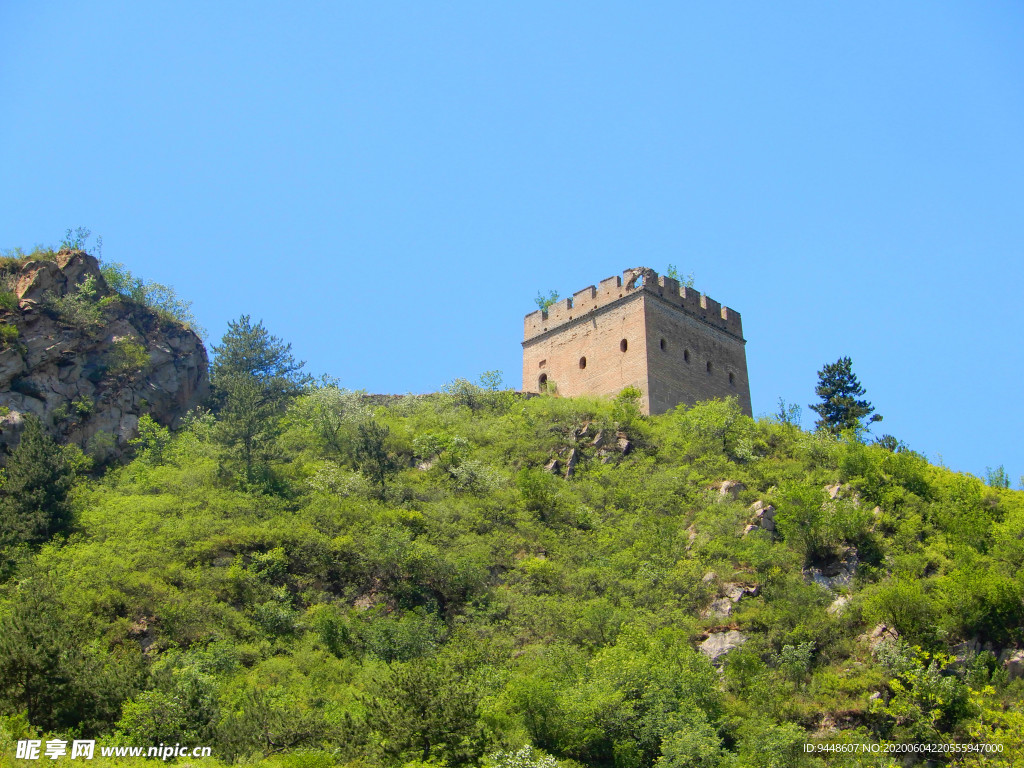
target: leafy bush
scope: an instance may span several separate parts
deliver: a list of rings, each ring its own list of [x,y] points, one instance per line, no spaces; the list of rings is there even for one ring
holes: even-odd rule
[[[560,763],[554,758],[536,750],[529,744],[515,751],[499,751],[488,756],[486,764],[487,768],[560,768]]]
[[[191,302],[181,298],[176,292],[173,287],[136,277],[124,264],[116,262],[102,264],[101,271],[109,287],[122,296],[150,308],[166,319],[171,320],[192,330],[205,337],[205,330],[198,324],[191,308]]]
[[[65,462],[62,450],[44,430],[38,419],[32,415],[26,415],[24,431],[17,446],[8,458],[0,502],[0,565],[6,547],[26,543],[32,545],[39,544],[56,534],[65,532],[71,521],[71,509],[67,498],[73,479],[72,472]]]
[[[11,346],[16,343],[19,337],[19,333],[16,326],[3,323],[5,324],[0,324],[0,348]]]
[[[41,244],[36,244],[31,251],[26,252],[20,247],[5,249],[0,253],[0,266],[12,265],[16,266],[19,264],[34,260],[49,261],[56,261],[57,255],[57,251],[51,247],[45,246]]]
[[[502,372],[497,370],[483,372],[476,384],[460,377],[445,385],[442,390],[456,407],[467,407],[472,413],[487,409],[502,411],[506,409],[511,405],[510,392],[501,390],[502,384]]]
[[[170,431],[156,422],[149,414],[143,414],[140,418],[138,424],[138,437],[129,441],[129,445],[135,447],[139,458],[149,463],[158,463],[163,459],[165,452],[171,441]]]
[[[150,363],[149,354],[145,346],[126,337],[122,337],[114,340],[106,358],[107,372],[113,376],[134,373],[146,369]]]
[[[114,453],[117,447],[117,437],[113,434],[101,431],[96,433],[88,439],[85,449],[85,455],[93,462],[98,465],[102,464],[109,460]]]
[[[467,460],[450,470],[453,479],[454,485],[458,490],[480,495],[492,492],[500,486],[502,481],[500,475],[482,462],[475,460]]]
[[[62,296],[50,298],[47,304],[63,321],[77,327],[84,328],[100,325],[103,321],[102,308],[97,297],[96,279],[89,274],[75,289]]]
[[[910,578],[898,577],[875,586],[866,600],[865,611],[871,619],[888,625],[913,642],[925,642],[933,640],[935,614],[931,603],[920,581]]]
[[[61,250],[67,249],[70,250],[80,250],[84,248],[88,240],[91,235],[91,231],[85,227],[80,227],[73,229],[69,228],[66,230],[64,238],[61,244]]]
[[[871,513],[855,502],[843,499],[828,499],[822,488],[801,483],[787,483],[782,486],[777,500],[779,511],[776,518],[778,529],[787,540],[804,554],[807,563],[823,562],[842,557],[846,546],[857,545],[868,533],[872,519]]]
[[[235,325],[257,343],[222,346],[220,411],[193,413],[175,434],[143,416],[133,461],[76,487],[57,509],[69,538],[45,544],[49,529],[10,553],[0,606],[0,748],[16,733],[57,725],[124,742],[208,742],[223,759],[286,768],[330,766],[589,766],[609,768],[853,766],[857,760],[803,753],[803,743],[986,740],[1019,745],[1021,681],[1009,681],[999,651],[1024,642],[1024,494],[956,475],[913,454],[747,417],[723,401],[641,419],[610,399],[507,396],[507,406],[490,406],[488,385],[422,397],[371,399],[328,383],[308,390],[284,344]],[[8,464],[7,521],[24,522],[47,501],[18,491],[34,462],[20,461],[22,482]],[[254,456],[276,484],[239,484],[232,475],[241,441],[254,437],[266,443]],[[826,589],[804,570],[807,561],[847,556],[844,565],[856,574]],[[734,629],[747,640],[712,663],[698,649],[705,637]],[[865,637],[882,622],[912,645],[895,652]],[[275,401],[248,433],[225,429],[269,396]],[[754,528],[753,500],[776,506],[777,533]],[[32,612],[34,573],[52,573],[57,585]],[[543,468],[573,451],[577,459],[571,479]],[[283,385],[269,391],[228,387],[241,376]],[[746,484],[735,501],[714,490],[725,478]],[[951,645],[975,638],[995,649],[975,655]],[[50,464],[89,465],[66,447]],[[849,485],[833,501],[823,490],[838,481]],[[84,399],[67,407],[72,418],[89,410]],[[633,444],[627,454],[617,450],[618,430]]]
[[[886,641],[880,645],[877,652],[880,662],[895,677],[889,682],[894,694],[889,701],[877,700],[876,709],[892,719],[893,736],[898,739],[932,743],[943,743],[942,734],[948,732],[971,713],[970,692],[964,681],[948,673],[955,659],[943,653],[929,653],[900,641]]]

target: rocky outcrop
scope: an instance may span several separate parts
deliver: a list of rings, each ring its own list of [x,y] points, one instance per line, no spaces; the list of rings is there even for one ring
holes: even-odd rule
[[[846,608],[850,601],[849,596],[841,595],[834,599],[832,603],[826,608],[826,613],[832,616],[841,616],[845,612]]]
[[[1002,654],[1000,658],[1003,667],[1007,673],[1007,679],[1011,681],[1024,676],[1024,651],[1016,649],[1010,649]]]
[[[730,630],[724,632],[712,633],[698,646],[700,651],[704,654],[714,663],[730,651],[746,643],[747,636],[737,630]]]
[[[742,482],[726,480],[711,487],[717,491],[719,500],[730,500],[734,501],[738,499],[740,493],[746,489],[746,485]]]
[[[701,614],[702,618],[725,618],[731,616],[734,605],[747,596],[756,596],[759,592],[759,587],[730,582],[725,582],[720,587],[721,596],[713,600],[710,604]],[[703,579],[704,583],[712,583],[716,578],[715,572],[708,572]]]
[[[847,547],[841,558],[829,562],[820,567],[812,567],[803,570],[805,580],[814,582],[833,592],[839,589],[849,589],[852,585],[858,570],[859,562],[857,551],[855,547]]]
[[[627,455],[633,450],[634,444],[625,431],[621,430],[600,429],[590,421],[585,421],[581,426],[564,432],[565,444],[556,450],[543,469],[554,475],[562,475],[569,480],[575,475],[578,463],[596,459],[604,464],[616,458]]]
[[[899,639],[899,633],[894,629],[889,627],[883,623],[879,623],[874,627],[870,633],[866,633],[858,637],[859,640],[867,644],[873,654],[881,644],[887,642],[894,642]]]
[[[775,517],[776,511],[774,505],[766,504],[761,500],[757,500],[751,505],[750,510],[753,515],[754,520],[753,525],[757,526],[773,533],[776,529]]]
[[[0,352],[0,443],[10,447],[19,441],[25,413],[36,414],[50,434],[61,441],[75,443],[101,459],[117,457],[136,434],[139,418],[146,413],[163,425],[174,426],[188,410],[199,404],[208,394],[208,358],[201,340],[193,331],[108,289],[95,258],[81,251],[61,251],[55,261],[32,261],[6,266],[6,285],[17,303],[12,309],[0,309],[0,322],[17,330],[5,333]]]

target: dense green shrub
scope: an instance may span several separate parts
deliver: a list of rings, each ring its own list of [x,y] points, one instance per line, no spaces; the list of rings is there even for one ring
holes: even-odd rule
[[[127,337],[123,337],[114,340],[106,357],[106,368],[109,375],[117,377],[126,374],[134,374],[147,368],[150,363],[149,354],[145,346]]]
[[[489,398],[487,387],[409,398],[371,399],[327,383],[310,390],[285,345],[249,323],[225,342],[217,410],[193,413],[176,434],[143,416],[133,460],[98,479],[76,482],[57,519],[10,555],[1,609],[0,694],[0,740],[25,710],[35,728],[85,729],[108,743],[208,742],[218,758],[279,766],[548,765],[612,767],[857,765],[804,752],[803,744],[926,740],[948,744],[978,734],[1011,745],[1020,689],[999,662],[999,651],[1023,641],[1024,496],[931,466],[920,456],[743,416],[731,402],[714,402],[646,418],[629,405],[635,399]],[[269,418],[252,420],[256,462],[273,482],[240,483],[244,383]],[[698,646],[727,632],[740,632],[743,643],[712,663]],[[9,469],[8,480],[26,488],[60,485],[60,452],[44,484]],[[776,531],[755,526],[755,500],[775,506]],[[39,605],[25,600],[44,571],[54,577]],[[29,706],[46,674],[56,681],[55,694]],[[975,639],[995,649],[973,655],[956,644]],[[49,501],[39,498],[10,520],[28,519]],[[736,498],[720,491],[723,479],[744,483]],[[251,365],[243,350],[261,349],[263,365]],[[67,417],[88,417],[84,400]]]
[[[25,424],[20,441],[8,459],[3,486],[0,492],[0,561],[5,550],[20,544],[39,544],[55,534],[66,531],[71,522],[71,510],[67,500],[73,477],[60,447],[45,433],[39,420],[32,414],[24,416]]]
[[[206,333],[197,322],[191,307],[191,302],[181,298],[172,287],[137,277],[123,264],[116,262],[103,263],[100,270],[109,287],[122,296],[152,309],[162,317],[193,330],[201,335]]]
[[[0,324],[0,348],[5,348],[16,344],[19,337],[19,333],[16,326],[3,323],[5,324]]]
[[[52,297],[48,300],[47,305],[61,320],[71,325],[81,328],[87,328],[100,325],[103,320],[102,307],[97,294],[96,280],[92,275],[88,275],[74,290],[68,292],[62,296]]]

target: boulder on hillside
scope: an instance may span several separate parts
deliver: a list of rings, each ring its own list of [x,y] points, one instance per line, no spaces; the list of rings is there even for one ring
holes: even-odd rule
[[[718,490],[720,499],[724,500],[727,499],[735,501],[741,492],[746,490],[746,486],[742,482],[726,480],[712,487]]]
[[[711,661],[715,662],[730,651],[744,644],[748,637],[735,629],[729,631],[714,633],[708,636],[699,646],[699,650],[707,656]]]
[[[843,595],[839,595],[826,609],[826,613],[832,616],[841,616],[845,610],[850,601],[850,597]]]
[[[1009,649],[1002,654],[1002,665],[1007,673],[1007,680],[1011,681],[1024,676],[1024,650],[1013,649]]]
[[[751,505],[750,510],[753,514],[754,518],[754,524],[773,533],[776,529],[775,518],[776,511],[774,506],[766,503],[761,500],[757,500]]]
[[[841,560],[835,560],[820,567],[812,567],[804,570],[804,576],[805,580],[814,582],[831,591],[851,588],[858,569],[859,561],[856,549],[850,546],[846,551]]]
[[[871,632],[862,635],[858,637],[859,640],[868,644],[869,648],[872,653],[884,642],[898,640],[899,634],[895,629],[888,627],[885,623],[880,623],[873,628]]]

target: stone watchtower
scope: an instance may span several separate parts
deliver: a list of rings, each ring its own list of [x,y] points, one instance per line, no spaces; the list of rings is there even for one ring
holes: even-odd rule
[[[601,281],[598,287],[591,286],[543,310],[525,316],[523,350],[523,391],[538,392],[553,383],[561,395],[614,395],[631,384],[642,392],[642,411],[648,414],[662,413],[680,403],[691,405],[701,400],[736,396],[744,413],[752,415],[740,314],[648,268],[639,267]]]

